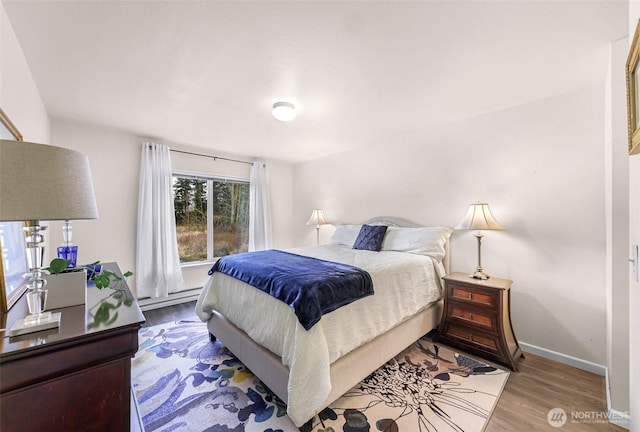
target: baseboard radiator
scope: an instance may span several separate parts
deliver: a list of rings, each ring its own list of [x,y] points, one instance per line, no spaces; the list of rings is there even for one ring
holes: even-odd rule
[[[148,297],[137,299],[138,304],[142,311],[146,311],[183,303],[185,303],[197,300],[203,287],[199,288],[191,289],[169,294],[167,297],[151,298]]]

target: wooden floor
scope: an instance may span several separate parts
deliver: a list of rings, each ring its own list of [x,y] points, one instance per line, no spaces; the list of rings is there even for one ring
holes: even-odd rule
[[[195,312],[195,301],[189,302],[162,308],[142,312],[147,320],[143,325],[143,327],[148,327],[169,322],[181,320],[196,320],[200,321]]]
[[[604,377],[530,354],[525,354],[526,357],[519,362],[520,371],[511,373],[493,414],[485,430],[486,432],[575,431],[627,431],[622,428],[611,424],[601,417],[606,415],[606,402]],[[151,326],[177,320],[199,320],[195,314],[195,302],[182,304],[144,312],[147,321],[143,326]],[[553,408],[561,408],[566,412],[568,419],[564,426],[558,428],[550,426],[547,420],[547,414]]]
[[[519,367],[520,371],[511,374],[486,430],[487,432],[536,431],[550,430],[565,431],[627,431],[620,427],[609,423],[606,419],[596,417],[606,416],[607,409],[604,377],[537,356],[525,352],[525,359],[520,360]],[[552,408],[561,408],[566,412],[568,419],[564,426],[559,428],[551,427],[547,420],[547,415]]]

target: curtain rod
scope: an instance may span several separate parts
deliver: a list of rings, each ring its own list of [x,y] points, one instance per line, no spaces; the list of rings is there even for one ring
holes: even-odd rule
[[[171,152],[173,152],[185,154],[198,156],[210,158],[214,159],[214,161],[218,159],[228,161],[253,165],[253,162],[246,161],[227,158],[202,154],[190,152],[178,150],[170,149]]]

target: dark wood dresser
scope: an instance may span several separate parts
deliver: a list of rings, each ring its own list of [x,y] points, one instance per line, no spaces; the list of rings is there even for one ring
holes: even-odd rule
[[[512,281],[493,277],[486,280],[474,279],[463,273],[453,273],[443,278],[445,286],[444,311],[435,341],[442,342],[454,348],[458,348],[466,352],[507,366],[514,371],[518,371],[517,360],[523,355],[512,327],[510,315],[510,290]]]
[[[99,290],[93,286],[87,287],[87,304],[54,310],[61,313],[60,328],[12,337],[0,338],[0,431],[34,431],[129,431],[133,413],[137,413],[131,399],[131,359],[138,350],[138,331],[145,319],[129,288],[124,283],[117,287],[124,290],[118,295],[111,289]],[[24,295],[6,315],[5,325],[9,329],[15,320],[27,315],[26,299]],[[121,273],[115,262],[104,265],[115,273]]]

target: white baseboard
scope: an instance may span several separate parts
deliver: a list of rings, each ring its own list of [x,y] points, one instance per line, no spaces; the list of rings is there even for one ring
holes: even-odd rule
[[[603,376],[605,376],[607,368],[606,366],[595,363],[560,353],[536,346],[521,342],[519,344],[523,351],[551,360],[553,360],[580,369]]]
[[[607,367],[605,378],[605,384],[607,404],[608,419],[610,423],[615,424],[630,431],[630,413],[616,410],[611,407],[611,402],[610,387],[608,369]]]
[[[142,311],[146,311],[188,302],[197,300],[201,292],[202,288],[197,288],[169,294],[167,297],[138,299],[137,302]]]
[[[609,422],[618,426],[625,429],[630,430],[631,424],[631,420],[629,412],[623,412],[611,409],[608,410],[609,416]]]
[[[626,429],[630,429],[630,416],[628,412],[622,412],[611,408],[610,390],[609,386],[608,367],[564,354],[536,346],[521,342],[518,343],[524,352],[529,353],[583,370],[605,377],[605,388],[607,404],[607,418],[608,422],[619,426]]]

